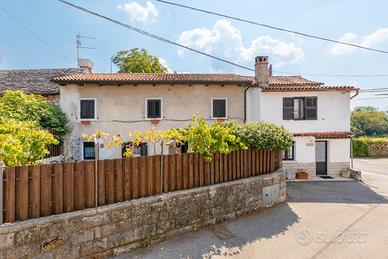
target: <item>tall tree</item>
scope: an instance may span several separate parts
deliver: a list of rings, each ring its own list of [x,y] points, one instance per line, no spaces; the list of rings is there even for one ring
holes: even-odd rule
[[[167,68],[163,66],[160,62],[159,58],[156,57],[149,54],[145,49],[134,48],[130,50],[126,50],[118,51],[111,61],[118,66],[119,70],[118,72],[149,73],[167,73]]]
[[[388,134],[388,114],[373,107],[367,106],[362,106],[355,108],[351,115],[351,127],[354,132],[359,136],[376,136],[381,135]]]

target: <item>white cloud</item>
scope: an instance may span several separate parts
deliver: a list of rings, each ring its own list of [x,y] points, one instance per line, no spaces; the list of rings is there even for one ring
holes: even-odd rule
[[[248,64],[252,64],[255,56],[262,55],[269,55],[274,66],[277,67],[287,64],[297,63],[304,58],[304,51],[300,48],[296,47],[294,43],[288,43],[277,40],[267,36],[263,36],[253,39],[248,47],[244,46],[242,36],[240,30],[232,25],[229,21],[223,20],[218,20],[212,28],[197,28],[185,31],[180,34],[178,42],[183,45],[195,48],[219,56],[226,57],[232,60]],[[179,49],[177,54],[181,57],[185,55],[185,50]]]
[[[168,65],[167,61],[165,59],[161,58],[159,58],[159,61],[161,65],[162,65],[167,69],[168,73],[172,73],[173,71]]]
[[[118,10],[124,11],[125,12],[129,14],[130,18],[132,21],[143,22],[145,23],[154,21],[158,15],[158,11],[156,8],[151,2],[147,1],[146,6],[142,6],[142,5],[136,2],[126,3],[122,5],[117,6]]]
[[[346,33],[341,37],[337,40],[345,42],[360,45],[366,47],[372,47],[387,40],[388,40],[388,28],[381,28],[370,34],[360,37],[353,33]],[[356,48],[340,44],[334,44],[332,48],[329,50],[331,54],[336,55],[344,55],[351,54],[354,50],[355,52]]]

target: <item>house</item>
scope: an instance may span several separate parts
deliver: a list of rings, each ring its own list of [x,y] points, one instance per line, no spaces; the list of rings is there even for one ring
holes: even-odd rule
[[[65,76],[75,74],[79,74],[91,71],[92,67],[89,63],[80,63],[81,66],[78,68],[65,68],[43,69],[29,69],[7,70],[0,70],[0,97],[4,90],[21,90],[28,94],[33,94],[42,95],[46,99],[54,102],[59,103],[59,85],[51,81],[54,77]]]
[[[284,155],[284,164],[291,178],[297,169],[305,169],[311,174],[336,174],[341,170],[349,167],[350,155],[350,103],[351,93],[358,90],[353,86],[329,86],[297,76],[272,76],[267,57],[257,57],[255,64],[255,76],[247,76],[232,74],[157,74],[131,73],[103,74],[87,73],[54,78],[52,81],[60,85],[60,105],[68,116],[72,130],[67,142],[74,159],[94,159],[94,143],[81,140],[81,133],[91,134],[97,130],[119,135],[125,141],[129,141],[128,131],[151,129],[149,128],[165,129],[185,127],[195,113],[210,121],[222,119],[236,120],[240,122],[265,120],[273,122],[278,125],[285,125],[294,136],[293,146]],[[122,148],[106,148],[101,143],[100,158],[117,158],[122,156]],[[144,143],[138,151],[140,155],[153,153],[153,147]]]

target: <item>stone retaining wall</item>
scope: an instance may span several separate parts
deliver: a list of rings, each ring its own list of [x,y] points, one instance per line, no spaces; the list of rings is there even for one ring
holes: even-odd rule
[[[280,170],[273,173],[220,184],[139,199],[101,207],[24,221],[0,226],[0,258],[38,258],[73,258],[112,255],[147,245],[152,242],[157,242],[182,233],[195,230],[203,226],[212,225],[225,220],[234,218],[286,200],[286,174]]]

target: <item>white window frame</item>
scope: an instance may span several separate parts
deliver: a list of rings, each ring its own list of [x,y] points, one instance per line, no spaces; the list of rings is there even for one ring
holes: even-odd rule
[[[97,119],[97,99],[95,98],[80,98],[79,103],[79,112],[78,117],[80,121],[96,121]],[[94,102],[94,118],[90,119],[85,119],[81,118],[81,101],[83,100],[93,100]]]
[[[81,149],[82,157],[82,161],[85,161],[83,160],[88,161],[92,161],[96,159],[86,159],[85,160],[84,154],[85,144],[84,146],[85,142],[94,142],[92,141],[83,141],[82,144],[82,151]],[[95,158],[96,158],[97,153],[96,155],[95,153]],[[96,143],[95,144],[96,146]],[[96,149],[95,150],[96,152]]]
[[[215,97],[217,98],[212,98],[211,101],[211,118],[214,119],[228,119],[228,98],[224,97]],[[214,117],[213,114],[213,101],[215,100],[225,100],[225,117]]]
[[[145,116],[144,116],[146,120],[162,120],[163,118],[163,98],[161,97],[150,97],[145,99]],[[160,110],[160,118],[148,118],[148,100],[160,100],[161,109]]]

